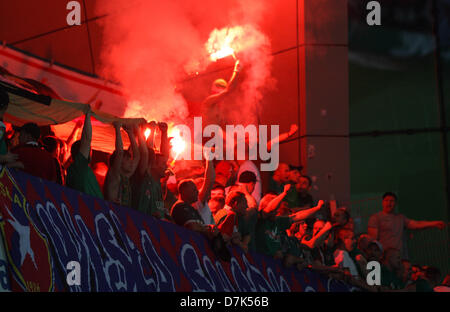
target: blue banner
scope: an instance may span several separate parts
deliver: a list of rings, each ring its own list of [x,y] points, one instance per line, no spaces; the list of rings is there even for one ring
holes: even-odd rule
[[[238,248],[232,248],[232,260],[228,263],[220,261],[214,254],[207,241],[203,236],[168,222],[158,220],[129,208],[119,206],[31,176],[21,172],[2,168],[0,174],[0,223],[5,259],[0,259],[0,282],[2,287],[14,291],[52,291],[89,292],[93,291],[164,292],[184,291],[231,292],[264,292],[319,291],[346,292],[358,289],[310,270],[285,269],[280,262],[256,253],[244,253]],[[1,268],[7,268],[8,279],[4,272]]]

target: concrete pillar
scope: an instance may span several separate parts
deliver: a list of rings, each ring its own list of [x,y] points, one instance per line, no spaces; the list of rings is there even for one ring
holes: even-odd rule
[[[305,167],[304,172],[315,180],[312,192],[313,197],[317,199],[336,199],[342,203],[350,199],[350,162],[349,139],[348,52],[348,37],[347,0],[298,0],[298,28],[299,99],[300,129],[300,147],[301,163]]]

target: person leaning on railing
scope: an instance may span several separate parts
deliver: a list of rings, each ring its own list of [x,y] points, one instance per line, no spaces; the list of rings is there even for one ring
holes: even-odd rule
[[[9,102],[9,96],[7,92],[0,87],[0,164],[4,165],[11,168],[23,168],[23,164],[18,161],[18,155],[9,153],[8,146],[6,140],[6,126],[3,121],[3,117],[5,113],[8,108]]]

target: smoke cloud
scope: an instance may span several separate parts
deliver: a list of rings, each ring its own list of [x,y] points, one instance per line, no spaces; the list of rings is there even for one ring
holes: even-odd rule
[[[233,101],[226,109],[239,112],[233,115],[236,123],[255,123],[257,119],[257,107],[266,89],[274,85],[270,72],[272,59],[269,39],[260,31],[260,23],[264,20],[269,0],[239,0],[217,1],[182,0],[110,0],[106,3],[97,1],[96,15],[108,14],[106,18],[99,20],[103,31],[103,36],[100,74],[104,77],[119,82],[124,88],[128,102],[125,117],[142,117],[151,120],[182,122],[190,113],[185,99],[175,86],[193,72],[203,72],[211,63],[205,45],[211,32],[224,27],[245,26],[249,36],[255,41],[255,46],[241,52],[238,56],[243,66],[243,71],[236,94],[232,97]]]

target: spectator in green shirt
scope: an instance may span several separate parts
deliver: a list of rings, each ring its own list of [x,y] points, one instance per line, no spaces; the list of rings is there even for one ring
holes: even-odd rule
[[[281,194],[283,191],[284,185],[288,184],[290,181],[290,172],[289,167],[288,165],[284,163],[279,163],[278,168],[274,171],[273,175],[269,181],[269,190],[277,194]]]
[[[286,184],[283,191],[279,196],[269,194],[264,196],[260,203],[259,210],[260,215],[257,222],[256,229],[256,247],[258,252],[280,259],[283,257],[282,248],[281,235],[294,223],[305,219],[311,216],[319,210],[320,210],[324,202],[320,200],[316,207],[306,210],[302,210],[287,216],[276,216],[281,203],[292,185]]]
[[[168,151],[167,124],[163,123],[158,124],[153,121],[148,124],[151,131],[146,144],[140,144],[140,161],[137,169],[131,178],[132,194],[132,207],[137,210],[160,219],[167,220],[171,220],[169,212],[165,207],[160,179],[164,177],[167,166]],[[161,143],[160,150],[162,153],[157,154],[154,150],[154,139],[155,131],[158,126],[161,132]]]
[[[89,166],[91,158],[92,125],[91,122],[91,111],[89,107],[88,113],[86,113],[81,139],[73,144],[71,150],[71,154],[73,161],[69,167],[67,173],[66,185],[71,188],[92,196],[103,199],[103,195],[97,180],[93,171]]]
[[[245,171],[240,174],[237,185],[230,187],[230,191],[234,190],[242,192],[245,196],[248,206],[244,214],[238,216],[238,223],[239,231],[242,235],[243,244],[249,247],[244,250],[256,251],[255,236],[255,229],[258,217],[258,205],[256,200],[252,195],[255,188],[256,183],[257,179],[256,175],[250,171]]]
[[[105,199],[109,200],[121,205],[131,207],[131,189],[130,178],[134,173],[139,163],[140,157],[139,149],[135,137],[135,132],[136,132],[141,146],[145,144],[142,133],[136,124],[124,126],[124,128],[128,135],[132,152],[123,150],[123,144],[120,130],[122,126],[119,122],[115,122],[114,125],[116,136],[115,151],[110,157],[110,166],[105,178],[104,189]]]

